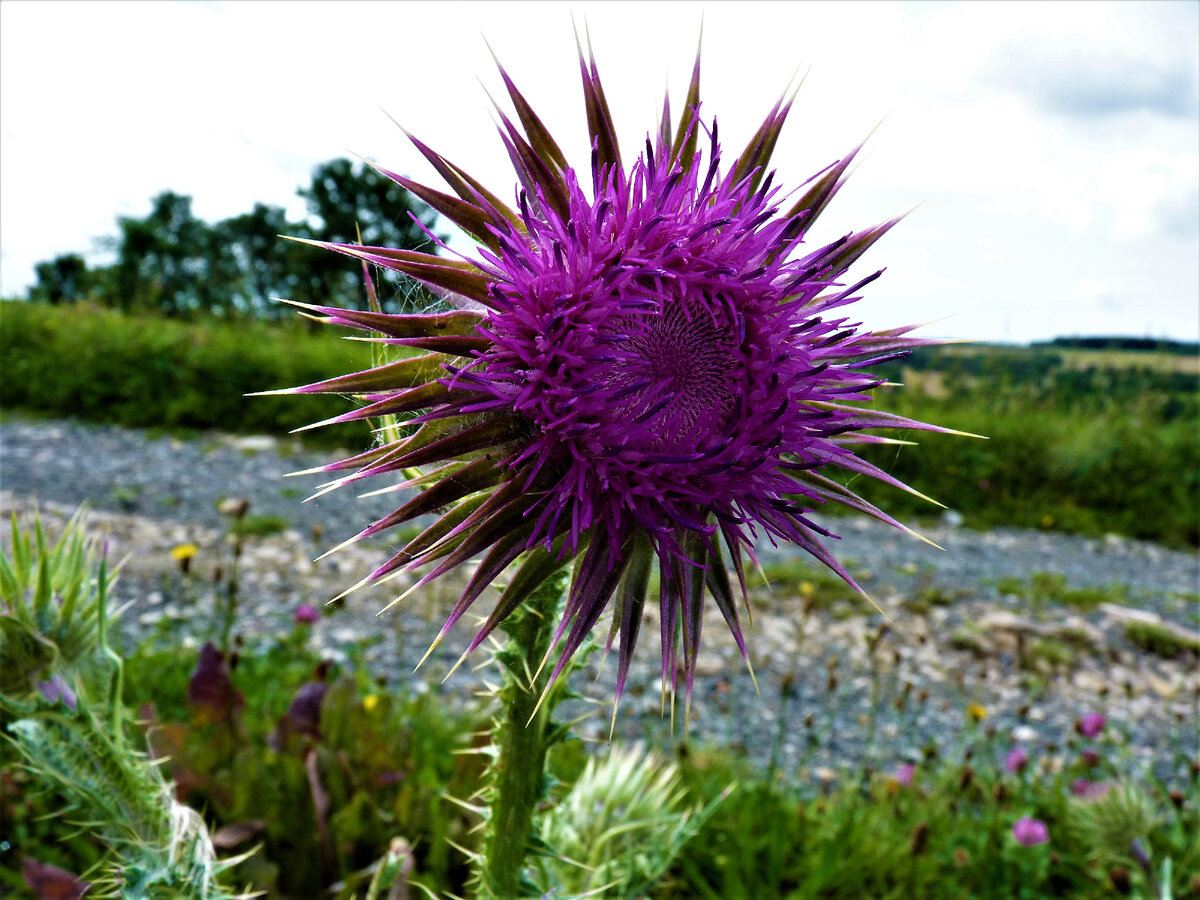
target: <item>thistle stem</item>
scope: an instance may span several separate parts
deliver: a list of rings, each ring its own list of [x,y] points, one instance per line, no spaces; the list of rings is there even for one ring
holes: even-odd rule
[[[489,833],[486,842],[482,873],[487,896],[506,899],[528,895],[530,886],[524,876],[525,858],[533,837],[533,816],[546,788],[545,763],[552,736],[551,714],[561,688],[557,685],[539,709],[538,702],[549,678],[546,670],[535,680],[530,679],[550,647],[555,618],[565,584],[565,572],[560,572],[538,589],[506,623],[507,646],[497,655],[504,669],[504,681],[499,694],[503,707],[496,722],[494,740],[497,753],[494,765]],[[559,685],[565,683],[565,673],[560,676]]]

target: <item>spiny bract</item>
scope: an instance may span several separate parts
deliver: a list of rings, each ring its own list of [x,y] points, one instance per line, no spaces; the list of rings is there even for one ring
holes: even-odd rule
[[[679,647],[690,698],[706,592],[721,611],[744,657],[746,653],[728,561],[745,597],[744,560],[760,533],[801,547],[857,587],[818,538],[830,533],[806,517],[815,507],[834,501],[903,528],[830,475],[831,468],[904,486],[853,453],[852,445],[888,440],[863,431],[884,428],[945,430],[853,405],[883,382],[866,369],[927,342],[906,336],[912,327],[867,333],[840,312],[879,271],[848,286],[838,279],[897,219],[803,253],[805,235],[842,183],[855,150],[788,195],[765,169],[792,100],[780,100],[733,165],[724,165],[715,119],[710,130],[699,118],[699,57],[694,68],[681,122],[673,129],[669,101],[643,152],[626,169],[593,58],[579,57],[592,153],[586,174],[575,170],[507,74],[500,70],[521,127],[500,111],[501,136],[520,182],[512,209],[449,160],[409,136],[454,192],[443,193],[380,169],[479,240],[478,257],[457,259],[390,248],[325,243],[329,249],[416,278],[455,303],[457,311],[409,316],[305,306],[327,323],[367,330],[422,354],[294,390],[362,395],[367,403],[332,423],[389,415],[404,417],[415,433],[323,469],[350,472],[335,486],[437,464],[409,484],[423,488],[411,501],[357,535],[361,539],[435,510],[442,516],[361,583],[437,561],[420,585],[482,553],[486,554],[438,636],[439,642],[490,582],[525,554],[468,653],[564,561],[575,559],[574,576],[558,631],[556,677],[616,595],[610,644],[620,634],[616,697],[624,687],[653,568],[658,567],[664,684],[677,685]]]

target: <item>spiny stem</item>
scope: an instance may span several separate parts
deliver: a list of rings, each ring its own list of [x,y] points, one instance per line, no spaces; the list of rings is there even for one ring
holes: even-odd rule
[[[556,701],[557,687],[535,715],[546,674],[532,683],[528,682],[529,661],[541,660],[548,651],[553,633],[553,625],[567,575],[564,571],[549,579],[510,619],[508,646],[498,655],[505,669],[500,696],[503,707],[496,729],[497,758],[495,762],[490,823],[482,874],[486,892],[496,898],[513,898],[525,895],[524,874],[525,858],[533,833],[533,818],[536,807],[545,792],[545,761],[549,743],[550,717]]]
[[[98,587],[97,610],[98,636],[98,646],[102,657],[111,664],[109,695],[107,699],[109,722],[113,740],[120,751],[125,749],[125,738],[123,726],[123,658],[109,645],[107,629],[108,601],[107,542],[105,542],[100,558],[97,579]]]

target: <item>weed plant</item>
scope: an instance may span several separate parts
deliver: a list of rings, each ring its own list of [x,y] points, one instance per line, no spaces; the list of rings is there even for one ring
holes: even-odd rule
[[[1000,761],[1014,746],[991,730],[968,722],[954,749],[943,756],[931,750],[913,766],[847,768],[815,778],[806,770],[758,769],[723,747],[679,745],[668,817],[671,866],[641,896],[664,898],[970,898],[1111,897],[1125,877],[1134,897],[1155,897],[1149,880],[1167,857],[1172,861],[1174,898],[1200,897],[1200,766],[1189,766],[1187,742],[1176,747],[1170,779],[1136,775],[1120,725],[1091,740],[1069,735],[1058,748],[1029,747],[1028,764],[1013,772]],[[165,755],[177,797],[203,812],[223,852],[259,848],[234,874],[274,898],[313,896],[320,886],[343,898],[361,896],[394,838],[409,846],[410,878],[442,896],[462,893],[470,871],[463,850],[474,850],[473,816],[447,798],[468,795],[482,773],[476,757],[453,752],[470,747],[479,720],[469,712],[452,713],[433,695],[382,689],[360,662],[332,670],[309,648],[305,625],[278,638],[243,645],[205,674],[195,651],[143,645],[126,660],[126,704],[140,710],[155,755]],[[60,796],[38,792],[4,749],[3,814],[14,851],[81,873],[99,857],[88,834],[71,833],[57,814]],[[547,836],[567,843],[598,828],[591,805],[563,797],[595,754],[576,741],[560,747],[551,769],[562,782],[546,818]],[[597,887],[635,861],[608,857],[590,842],[596,878],[571,877]],[[1044,822],[1050,837],[1046,845],[1022,846],[1013,838],[1013,824],[1026,815]],[[606,809],[605,835],[621,836],[623,808]],[[681,842],[676,840],[683,810],[704,810]],[[1138,866],[1132,845],[1138,839],[1152,864],[1149,872]],[[638,871],[658,871],[639,842]],[[318,695],[315,718],[300,699]],[[629,841],[613,838],[612,847],[629,849]],[[636,791],[627,804],[637,811]]]

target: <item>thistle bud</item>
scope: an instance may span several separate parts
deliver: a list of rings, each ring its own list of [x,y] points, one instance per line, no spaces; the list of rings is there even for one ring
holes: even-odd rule
[[[925,821],[921,821],[915,827],[912,833],[910,844],[910,855],[915,857],[923,854],[927,847],[930,830],[929,824]]]

